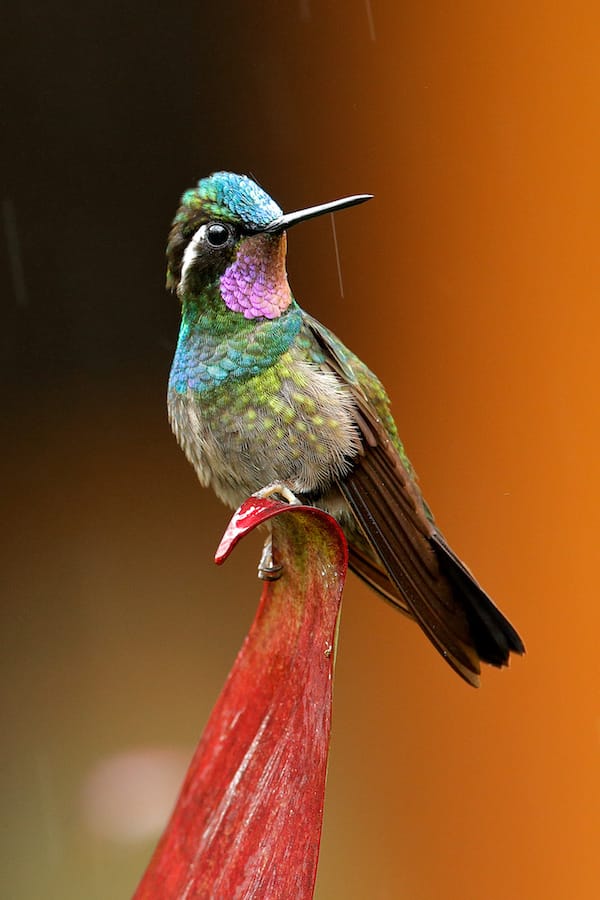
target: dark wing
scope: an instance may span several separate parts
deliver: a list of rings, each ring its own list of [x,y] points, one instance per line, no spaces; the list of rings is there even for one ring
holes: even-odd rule
[[[470,684],[478,687],[481,661],[498,666],[507,665],[510,652],[523,653],[524,647],[517,633],[449,547],[437,529],[416,485],[410,466],[395,435],[383,389],[375,377],[336,337],[313,318],[305,314],[305,321],[325,358],[326,363],[351,390],[357,409],[356,421],[363,437],[363,450],[352,470],[338,485],[366,540],[350,546],[351,565],[375,590],[413,616],[448,663]],[[375,558],[367,551],[372,548]]]

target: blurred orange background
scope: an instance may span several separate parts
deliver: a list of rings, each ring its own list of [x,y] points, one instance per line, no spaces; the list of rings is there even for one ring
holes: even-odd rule
[[[229,513],[200,488],[168,430],[164,394],[177,328],[177,304],[162,292],[165,236],[180,193],[200,176],[220,167],[253,174],[287,211],[355,192],[372,191],[376,201],[336,216],[343,296],[328,217],[290,233],[289,276],[298,300],[363,357],[387,385],[401,434],[443,531],[525,638],[528,654],[502,673],[487,669],[478,693],[461,684],[416,629],[350,577],[344,602],[334,703],[334,726],[317,897],[356,900],[464,898],[596,898],[600,893],[600,711],[598,686],[599,318],[600,13],[595,3],[278,3],[156,9],[93,2],[75,10],[57,2],[16,10],[8,61],[14,75],[4,171],[3,446],[2,752],[3,894],[13,900],[130,897],[149,857],[167,801],[153,793],[161,777],[171,797],[250,622],[260,591],[254,575],[259,543],[243,545],[221,571],[211,560]]]

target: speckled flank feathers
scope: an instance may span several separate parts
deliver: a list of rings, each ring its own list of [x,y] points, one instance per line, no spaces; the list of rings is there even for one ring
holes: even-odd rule
[[[325,492],[331,485],[333,478],[344,476],[350,467],[352,457],[360,450],[360,436],[352,419],[352,398],[331,372],[317,367],[305,357],[298,345],[293,344],[275,363],[256,375],[239,382],[233,378],[220,387],[212,390],[200,410],[192,392],[170,397],[170,416],[174,431],[203,484],[210,485],[224,502],[235,508],[251,493],[274,481],[284,480],[297,495]]]

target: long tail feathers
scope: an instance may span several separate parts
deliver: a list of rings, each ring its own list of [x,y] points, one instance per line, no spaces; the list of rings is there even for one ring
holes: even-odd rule
[[[511,651],[520,655],[525,652],[524,644],[514,628],[479,585],[467,568],[446,543],[439,533],[435,532],[430,539],[439,563],[441,571],[451,584],[454,595],[459,597],[468,620],[474,647],[483,662],[499,667],[507,665]]]
[[[478,687],[481,661],[497,666],[507,665],[510,652],[524,653],[524,646],[514,628],[496,607],[426,516],[417,490],[406,471],[380,446],[369,449],[339,486],[366,540],[374,552],[376,559],[370,559],[364,548],[351,546],[350,566],[381,595],[415,619],[444,658],[468,683]]]

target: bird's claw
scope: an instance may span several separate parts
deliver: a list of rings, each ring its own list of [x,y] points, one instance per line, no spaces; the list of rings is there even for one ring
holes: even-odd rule
[[[283,483],[279,482],[274,482],[255,492],[253,496],[262,499],[268,499],[272,497],[279,497],[284,499],[289,505],[299,505],[302,503],[289,487]]]
[[[283,565],[275,563],[273,552],[272,534],[270,534],[264,544],[258,567],[258,579],[266,581],[276,581],[281,577],[283,570]]]
[[[272,534],[269,535],[265,542],[258,568],[258,578],[265,581],[275,581],[279,579],[283,572],[283,566],[275,561],[274,555]],[[290,505],[300,505],[301,502],[293,492],[290,487],[283,483],[279,482],[273,482],[255,493],[254,496],[261,499],[268,499],[272,497],[286,501]]]

